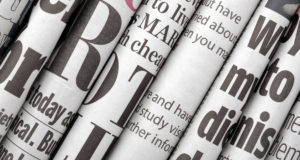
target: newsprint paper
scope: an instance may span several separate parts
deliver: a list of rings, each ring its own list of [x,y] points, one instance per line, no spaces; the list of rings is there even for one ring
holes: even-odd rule
[[[79,108],[99,73],[105,64],[134,13],[136,9],[130,8],[124,0],[105,1],[93,0],[87,0],[78,18],[70,31],[65,43],[61,46],[56,57],[48,70],[44,70],[37,81],[32,88],[27,100],[19,113],[16,121],[11,127],[10,131],[5,139],[2,146],[12,153],[29,153],[33,156],[40,159],[47,159],[54,150],[58,142],[64,133],[70,122]],[[15,130],[25,129],[17,124],[21,122],[32,127],[32,129],[26,137],[20,135],[21,133]],[[134,6],[138,6],[141,1],[135,1]],[[10,143],[12,142],[20,148],[17,148]]]
[[[269,61],[275,52],[279,43],[277,43],[285,28],[289,24],[289,20],[291,16],[282,10],[282,6],[286,7],[292,1],[270,0],[263,0],[249,23],[241,38],[217,79],[214,83],[203,103],[200,107],[191,124],[182,139],[177,149],[172,156],[170,160],[184,160],[190,157],[195,160],[204,159],[217,159],[222,150],[223,146],[231,135],[241,114],[243,107],[266,67]],[[300,3],[300,0],[292,2],[294,3]],[[296,10],[297,6],[290,8]]]
[[[154,82],[137,108],[133,116],[130,120],[115,147],[110,153],[109,159],[116,160],[120,157],[124,160],[136,160],[140,159],[147,160],[163,160],[167,159],[173,150],[202,100],[224,63],[238,39],[240,35],[260,1],[226,0],[218,0],[209,2],[207,1],[202,3],[188,26],[174,51],[173,51]],[[225,14],[229,9],[235,16],[231,18]],[[246,4],[247,8],[242,7]]]
[[[56,3],[51,2],[48,0],[41,0],[36,5],[33,10],[27,27],[9,49],[8,55],[2,64],[0,72],[0,103],[1,109],[0,138],[1,140],[7,132],[15,117],[20,117],[16,116],[20,108],[24,102],[29,91],[34,81],[47,61],[62,33],[72,13],[79,4],[80,0],[63,0]],[[23,140],[32,145],[36,143],[29,138],[37,128],[37,125],[31,125],[29,126],[20,121],[19,128],[13,132],[19,135]],[[31,159],[32,157],[29,153],[19,152],[15,152],[7,153],[5,159],[9,159],[10,157],[14,157],[14,159]],[[9,141],[10,145],[17,149],[13,141]]]
[[[119,136],[126,124],[132,113],[148,87],[166,59],[169,53],[176,43],[180,35],[195,11],[200,2],[198,0],[194,1],[188,0],[167,0],[163,1],[153,0],[142,1],[141,6],[137,12],[132,25],[126,30],[112,56],[100,76],[84,104],[79,111],[80,115],[70,131],[55,158],[71,160],[76,159],[101,159]]]
[[[22,23],[32,4],[34,0],[1,0],[0,3],[0,53],[0,57],[4,52],[6,48],[7,48],[14,37],[19,31],[21,29]]]
[[[244,107],[243,114],[240,119],[236,130],[232,138],[227,145],[220,156],[220,160],[224,157],[234,160],[246,159],[257,160],[263,159],[266,157],[267,153],[279,131],[292,106],[295,101],[300,90],[300,51],[299,53],[300,45],[300,37],[299,33],[300,29],[299,20],[300,10],[297,10],[297,15],[292,18],[292,22],[281,39],[281,44],[275,56],[271,62],[259,87],[254,95]]]
[[[283,159],[290,160],[298,160],[300,157],[300,105],[300,100],[298,96],[298,99],[296,103],[291,111],[288,115],[283,126],[282,127],[279,135],[278,135],[271,148],[266,159],[267,160],[279,160]]]

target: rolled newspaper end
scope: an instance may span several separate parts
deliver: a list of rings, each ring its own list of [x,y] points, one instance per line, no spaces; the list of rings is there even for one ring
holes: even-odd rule
[[[280,129],[292,106],[295,101],[300,90],[300,66],[300,40],[299,42],[300,37],[299,32],[300,28],[299,21],[300,10],[297,10],[296,15],[292,18],[292,22],[281,39],[281,44],[276,55],[272,60],[259,87],[244,108],[243,113],[237,125],[235,132],[218,159],[225,159],[223,158],[234,160],[247,159],[256,160],[265,159],[267,153]]]
[[[20,108],[24,102],[31,86],[46,62],[54,48],[67,23],[70,16],[81,0],[65,0],[54,3],[47,0],[40,0],[33,10],[27,27],[13,44],[9,50],[8,54],[1,67],[0,72],[1,77],[0,84],[0,101],[1,109],[0,138],[1,140],[8,130]],[[23,139],[30,134],[35,130],[35,126],[29,126],[27,125],[23,126],[19,124],[18,126],[24,128],[14,132],[24,136]],[[17,157],[17,152],[13,154]],[[21,155],[26,156],[28,155],[21,154]]]
[[[102,69],[132,17],[135,11],[130,8],[124,0],[105,1],[95,0],[88,0],[85,5],[75,23],[70,31],[68,36],[48,70],[44,70],[32,88],[27,100],[18,114],[17,119],[10,128],[10,131],[4,140],[1,147],[6,148],[7,151],[11,153],[19,152],[24,154],[28,153],[34,157],[47,160],[56,147],[58,142],[64,133],[70,122],[79,108],[99,73]],[[21,122],[29,126],[35,126],[29,137],[24,140],[17,131],[25,128],[17,124]],[[134,1],[134,6],[138,6],[141,1]]]
[[[300,129],[299,130],[300,122],[299,124],[300,114],[300,101],[298,96],[298,99],[296,103],[291,111],[288,115],[283,126],[282,126],[281,130],[268,153],[266,160],[278,160],[282,159],[291,160],[295,160],[299,159],[300,153],[300,133],[299,135]]]
[[[14,37],[19,31],[22,24],[24,18],[27,14],[34,0],[17,0],[19,1],[13,0],[4,0],[0,1],[0,52],[0,56],[2,56],[2,55],[7,48]]]
[[[211,88],[205,99],[201,105],[194,118],[174,153],[173,154],[170,159],[173,160],[182,160],[191,159],[196,160],[205,159],[217,159],[222,150],[223,146],[231,135],[241,114],[243,107],[257,83],[277,47],[277,42],[284,30],[284,27],[288,26],[290,16],[285,14],[278,7],[277,5],[284,6],[284,3],[289,4],[289,1],[269,0],[263,0],[254,14],[236,47],[217,78]],[[292,1],[295,3],[300,1]]]
[[[170,155],[193,116],[201,101],[217,75],[223,64],[229,55],[233,47],[260,1],[246,1],[242,3],[235,0],[215,0],[210,4],[202,2],[197,12],[196,12],[174,51],[173,51],[160,72],[136,110],[133,116],[129,121],[126,128],[110,153],[107,159],[116,160],[122,157],[122,160],[166,160]],[[231,18],[224,13],[229,10],[235,17]],[[242,7],[247,5],[247,8]]]
[[[115,50],[115,54],[111,57],[82,107],[79,112],[80,114],[55,157],[55,159],[100,159],[104,156],[108,149],[119,136],[139,101],[161,67],[189,20],[201,1],[179,0],[166,0],[162,1],[154,0],[148,0],[143,2],[136,15],[132,25],[127,29],[119,42],[119,44]]]

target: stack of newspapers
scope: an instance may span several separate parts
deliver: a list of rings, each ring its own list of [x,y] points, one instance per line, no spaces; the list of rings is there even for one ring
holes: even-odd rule
[[[176,160],[300,160],[300,6],[300,0],[0,0],[0,160]]]

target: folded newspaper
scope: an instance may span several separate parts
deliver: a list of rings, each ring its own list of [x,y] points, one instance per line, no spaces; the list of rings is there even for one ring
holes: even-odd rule
[[[5,50],[13,39],[15,35],[19,32],[21,28],[23,23],[22,23],[30,8],[34,0],[1,0],[0,3],[0,51],[0,55],[1,57],[3,53],[4,55]]]
[[[65,27],[71,15],[79,4],[81,0],[65,0],[54,3],[47,0],[41,0],[36,5],[31,13],[27,28],[24,30],[10,48],[7,56],[2,64],[2,67],[0,71],[0,104],[1,108],[0,121],[1,119],[0,128],[0,139],[2,139],[8,130],[14,128],[10,128],[14,118],[17,117],[15,123],[17,120],[17,126],[14,130],[14,134],[21,138],[25,142],[33,145],[35,142],[32,141],[30,137],[37,128],[37,124],[30,125],[26,124],[22,121],[18,121],[19,117],[17,114],[20,108],[24,102],[29,91],[34,81],[46,63]],[[7,153],[3,159],[9,159],[9,154],[16,158],[23,159],[32,158],[31,153],[25,153],[21,150],[18,147],[13,141],[9,140],[9,145],[17,151]],[[7,151],[7,149],[3,149],[3,143],[1,149]]]
[[[299,159],[300,155],[300,127],[300,100],[298,96],[298,99],[296,103],[293,107],[291,111],[288,115],[282,128],[279,135],[278,135],[271,148],[267,156],[266,160],[278,160],[282,159],[291,160],[295,160]]]
[[[209,88],[220,70],[251,16],[260,1],[226,0],[227,1],[217,0],[209,6],[207,3],[202,2],[180,40],[177,46],[168,59],[152,85],[139,105],[117,143],[115,148],[113,148],[108,159],[117,159],[121,156],[123,160],[141,159],[146,160],[166,160],[172,152],[203,98]],[[225,11],[229,10],[236,15],[232,18],[226,16]],[[246,9],[241,6],[248,6]]]
[[[198,0],[193,1],[189,0],[165,0],[163,1],[153,0],[142,1],[141,7],[138,10],[132,24],[127,28],[107,65],[104,69],[81,109],[79,111],[80,116],[77,119],[55,157],[57,159],[100,159],[105,156],[110,147],[119,136],[129,119],[132,113],[148,87],[166,59],[170,51],[176,44],[177,40],[199,4]]]
[[[19,113],[17,119],[13,124],[7,136],[2,143],[5,148],[10,152],[18,152],[29,153],[33,156],[40,159],[46,159],[50,157],[59,141],[78,109],[99,73],[102,69],[119,39],[129,22],[134,11],[129,8],[124,0],[118,0],[106,2],[102,2],[98,0],[88,0],[79,14],[77,19],[71,29],[63,45],[60,47],[54,60],[50,65],[49,69],[43,71],[39,78],[33,86],[27,100]],[[29,140],[26,141],[15,132],[22,128],[17,124],[22,121],[24,124],[36,127],[31,133]],[[11,141],[19,147],[16,148],[11,145]]]
[[[300,92],[300,59],[298,55],[299,14],[294,14],[300,3],[300,0],[125,0],[0,0],[0,159],[5,160],[45,159],[64,160],[107,160],[217,160],[263,159],[272,160],[297,160],[300,156],[299,143],[299,100],[295,102],[297,96]]]
[[[281,44],[275,56],[271,62],[259,87],[256,91],[254,95],[244,107],[243,114],[240,119],[233,137],[225,147],[222,154],[220,155],[221,159],[225,157],[233,160],[248,159],[254,160],[265,159],[267,153],[279,131],[293,104],[300,90],[300,51],[299,53],[300,45],[299,37],[300,25],[299,19],[300,11],[300,7],[294,16],[290,25],[280,40]]]
[[[290,4],[289,1],[269,0],[263,0],[253,16],[236,47],[214,83],[203,103],[199,109],[187,131],[181,140],[178,147],[172,155],[171,160],[183,160],[193,156],[196,159],[217,159],[224,146],[234,131],[237,122],[242,112],[244,106],[263,73],[269,61],[277,49],[279,37],[284,33],[284,29],[289,23],[290,15],[285,12],[282,12],[281,8],[285,3]],[[300,0],[292,2],[298,4]],[[298,6],[290,8],[295,10]]]

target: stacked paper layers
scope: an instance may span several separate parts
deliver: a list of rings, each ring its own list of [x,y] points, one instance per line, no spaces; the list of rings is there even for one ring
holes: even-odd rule
[[[300,18],[299,0],[105,0],[0,0],[0,160],[100,160],[238,160],[300,160],[300,123],[299,119],[300,67]]]

